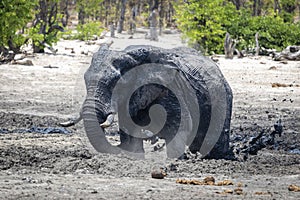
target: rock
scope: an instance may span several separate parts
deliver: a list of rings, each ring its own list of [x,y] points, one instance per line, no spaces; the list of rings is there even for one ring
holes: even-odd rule
[[[88,55],[88,51],[81,51],[81,54],[86,55]]]
[[[277,70],[277,67],[275,66],[273,66],[268,69],[270,70]]]
[[[286,61],[281,61],[280,63],[284,64],[288,64],[288,62]]]
[[[98,192],[98,191],[94,189],[94,190],[91,191],[91,194],[97,194]]]
[[[155,179],[165,179],[163,178],[167,175],[166,174],[162,169],[157,169],[159,170],[153,170],[151,173],[151,177]]]

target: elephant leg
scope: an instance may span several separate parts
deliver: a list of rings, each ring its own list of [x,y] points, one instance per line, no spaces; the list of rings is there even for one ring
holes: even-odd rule
[[[183,158],[186,148],[185,140],[186,141],[184,134],[185,133],[177,133],[175,138],[172,134],[164,134],[167,147],[166,146],[167,152],[167,157],[170,158]]]
[[[119,131],[121,144],[118,146],[122,149],[126,151],[130,154],[139,154],[144,155],[143,140],[142,138],[137,138],[127,134],[123,131],[121,130]],[[139,155],[138,157],[140,157]]]

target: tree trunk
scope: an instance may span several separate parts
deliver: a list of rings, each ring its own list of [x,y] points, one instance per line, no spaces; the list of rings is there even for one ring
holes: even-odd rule
[[[37,23],[37,24],[41,22],[40,30],[39,33],[44,34],[46,31],[47,14],[47,2],[44,0],[40,0],[39,3],[39,8],[40,8],[39,12],[36,16],[37,20],[36,19]]]
[[[260,16],[261,12],[262,3],[261,0],[254,0],[253,3],[253,16]]]
[[[162,35],[163,24],[164,14],[164,7],[163,2],[165,1],[161,0],[160,2],[159,13],[159,35]]]
[[[275,13],[279,12],[280,14],[281,11],[280,4],[278,0],[274,0],[274,11]]]
[[[65,28],[68,24],[68,23],[70,15],[68,11],[69,0],[64,0],[60,2],[60,13],[64,16],[61,19],[62,24]]]
[[[51,35],[51,37],[55,37],[57,33],[57,31],[63,31],[63,28],[58,25],[56,25],[58,13],[58,5],[56,1],[40,0],[38,9],[39,11],[36,15],[36,17],[33,26],[38,26],[39,24],[40,28],[39,33],[43,35],[44,35],[43,39],[38,41],[33,41],[33,45],[34,53],[40,53],[44,52],[44,48],[47,47],[46,44],[50,44],[52,42],[51,38],[47,37],[47,36],[53,32],[55,33]]]
[[[233,58],[234,48],[235,50],[235,45],[231,38],[229,33],[227,31],[225,38],[224,46],[225,54],[225,58],[231,59]]]
[[[115,30],[114,23],[111,23],[110,26],[110,35],[113,39],[115,36]]]
[[[117,32],[119,33],[123,33],[122,32],[124,28],[125,13],[126,11],[126,4],[127,0],[121,0],[121,11],[120,15],[119,24]]]
[[[136,17],[137,9],[136,5],[133,4],[129,7],[131,7],[131,17],[129,25],[130,26],[129,29],[129,34],[134,34],[136,27],[135,20],[136,22]]]
[[[255,41],[256,45],[255,52],[255,56],[258,56],[259,54],[260,47],[259,44],[259,34],[258,31],[255,35]]]
[[[150,40],[158,41],[157,25],[158,24],[157,19],[157,12],[155,8],[151,13],[149,18],[150,20]]]
[[[78,15],[78,19],[80,25],[81,23],[81,25],[85,23],[85,14],[83,5],[80,5]]]
[[[232,0],[232,3],[235,5],[237,10],[240,10],[241,4],[241,0]]]

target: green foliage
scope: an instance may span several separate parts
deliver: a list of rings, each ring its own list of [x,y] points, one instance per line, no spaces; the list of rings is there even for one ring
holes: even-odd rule
[[[103,30],[103,29],[100,22],[89,22],[87,23],[82,25],[78,25],[77,28],[77,34],[75,35],[75,39],[83,40],[84,41],[93,39],[94,36],[100,36]]]
[[[197,44],[207,53],[221,53],[223,45],[223,41],[225,36],[226,31],[226,27],[231,24],[231,18],[236,19],[237,13],[233,4],[229,2],[225,3],[221,0],[193,0],[186,3],[176,6],[176,10],[177,14],[176,16],[178,25],[181,30],[185,36],[189,38],[189,44]]]
[[[35,0],[30,1],[26,0],[1,0],[0,3],[0,46],[7,47],[10,43],[17,48],[21,46],[25,41],[25,37],[24,36],[20,34],[15,34],[24,27],[25,27],[28,22],[32,19],[34,14],[33,9],[36,4]]]
[[[101,2],[102,4],[103,0],[77,0],[77,7],[76,7],[78,12],[80,12],[80,9],[84,9],[83,10],[84,15],[92,17],[94,20],[98,14],[101,7]]]
[[[300,41],[298,40],[300,33],[299,25],[292,23],[285,22],[283,18],[276,14],[268,16],[261,16],[251,17],[250,14],[245,11],[243,11],[239,18],[232,23],[231,26],[228,26],[227,31],[231,34],[233,38],[236,38],[238,42],[236,47],[239,49],[245,49],[249,50],[255,48],[255,42],[254,37],[257,32],[259,33],[259,38],[260,46],[266,49],[275,49],[280,50],[284,48],[289,45],[298,45]]]
[[[259,32],[259,38],[260,46],[266,49],[275,49],[280,50],[289,45],[299,45],[300,27],[299,23],[296,24],[286,18],[282,13],[289,13],[285,11],[275,12],[271,8],[262,16],[252,16],[252,8],[243,8],[237,11],[232,4],[224,0],[194,0],[187,3],[182,3],[176,6],[177,16],[177,22],[185,37],[189,38],[189,43],[193,45],[196,44],[200,45],[200,49],[206,54],[219,53],[223,53],[223,46],[226,31],[230,33],[233,39],[236,39],[238,49],[243,49],[250,50],[255,48],[255,34]],[[281,4],[285,3],[289,5],[288,7],[291,11],[294,0],[281,1]]]
[[[59,39],[60,38],[59,35],[57,35],[58,30],[50,31],[49,33],[49,28],[50,27],[46,26],[46,31],[43,33],[41,33],[41,26],[44,24],[40,23],[35,26],[28,29],[26,29],[28,36],[32,41],[34,45],[35,46],[41,48],[39,49],[44,49],[44,43],[50,46],[51,46],[56,43]]]
[[[280,0],[280,7],[282,8],[280,13],[279,14],[284,20],[286,22],[293,22],[293,17],[295,13],[296,5],[298,0]]]
[[[38,11],[35,18],[33,25],[33,27],[29,28],[28,33],[28,34],[31,40],[32,38],[34,52],[39,53],[44,52],[45,45],[47,45],[51,46],[58,41],[59,37],[57,35],[58,31],[63,31],[62,24],[60,19],[62,18],[61,14],[59,14],[58,10],[59,4],[61,0],[39,0],[39,3],[37,7],[36,7]]]
[[[57,11],[58,5],[60,2],[60,0],[34,0],[30,1],[26,0],[2,0],[0,3],[0,24],[1,22],[0,31],[0,46],[10,49],[14,51],[19,51],[20,47],[27,41],[32,41],[34,48],[38,52],[42,51],[44,47],[44,44],[48,44],[50,46],[58,41],[57,33],[61,28],[61,24],[59,20],[61,16]],[[33,22],[31,27],[25,27],[29,22]]]

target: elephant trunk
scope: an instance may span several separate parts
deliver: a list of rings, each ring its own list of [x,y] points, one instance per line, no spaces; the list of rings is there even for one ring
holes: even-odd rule
[[[90,142],[93,146],[98,152],[109,153],[116,153],[114,154],[120,153],[120,151],[117,147],[112,145],[107,141],[104,130],[103,129],[99,124],[103,123],[109,114],[109,107],[99,101],[94,95],[90,95],[89,91],[88,94],[82,108],[82,115],[87,136]]]

